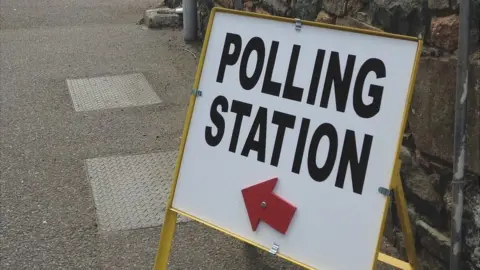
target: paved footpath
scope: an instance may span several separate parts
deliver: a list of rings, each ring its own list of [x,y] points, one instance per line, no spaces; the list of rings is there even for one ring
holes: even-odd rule
[[[0,269],[151,269],[156,251],[170,179],[183,126],[186,109],[198,58],[198,46],[188,47],[183,43],[181,32],[177,30],[148,30],[137,24],[145,9],[154,5],[157,0],[0,0]],[[180,218],[171,258],[170,269],[298,269],[267,254],[251,252],[241,243],[196,223]]]

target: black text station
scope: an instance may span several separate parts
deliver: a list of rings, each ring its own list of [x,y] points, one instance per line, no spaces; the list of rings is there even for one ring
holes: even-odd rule
[[[268,162],[273,166],[278,166],[285,133],[295,130],[298,134],[296,149],[291,171],[300,174],[305,151],[308,171],[311,178],[319,182],[325,181],[330,175],[337,161],[338,163],[338,172],[336,176],[335,187],[343,188],[348,166],[351,172],[353,191],[358,194],[362,193],[373,137],[367,134],[362,138],[357,138],[354,130],[346,129],[343,142],[339,142],[336,128],[331,123],[324,123],[315,127],[310,125],[310,119],[289,114],[279,111],[267,112],[267,108],[260,106],[256,108],[251,104],[237,100],[228,100],[224,95],[219,95],[213,100],[210,111],[210,117],[214,127],[206,125],[205,140],[212,147],[219,145],[224,137],[228,141],[229,151],[246,156],[252,151],[257,152],[257,161]],[[348,55],[345,69],[341,70],[339,52],[327,52],[321,49],[317,51],[309,89],[304,89],[293,84],[301,49],[301,45],[293,45],[286,77],[284,82],[274,82],[272,78],[279,45],[279,41],[271,41],[269,55],[266,55],[266,43],[259,37],[252,38],[244,45],[241,36],[227,32],[216,79],[217,83],[222,83],[226,69],[230,66],[239,65],[239,81],[241,88],[248,92],[261,83],[261,93],[277,98],[282,98],[297,102],[303,102],[309,106],[316,106],[327,109],[332,90],[334,93],[337,112],[345,112],[347,102],[352,102],[355,113],[362,118],[372,118],[380,111],[383,91],[383,86],[371,84],[367,93],[372,99],[371,103],[365,104],[362,98],[365,80],[368,74],[373,72],[378,79],[386,77],[386,69],[382,60],[374,58],[358,63],[355,55]],[[325,164],[317,164],[317,155],[320,141],[325,135],[330,143]],[[266,154],[267,126],[269,122],[277,127],[273,151]],[[222,114],[233,112],[236,116],[231,136],[225,136],[225,121]],[[253,51],[257,60],[252,76],[247,75],[247,64]],[[241,128],[251,128],[243,145],[237,145]],[[252,127],[242,127],[243,117],[254,117]],[[360,66],[356,78],[353,77],[353,70],[355,65]],[[320,86],[321,72],[327,72],[324,81]],[[348,100],[350,88],[353,83],[352,99]],[[310,145],[306,145],[308,134],[311,134]],[[361,151],[357,153],[357,144],[362,144]],[[264,82],[258,81],[264,71]],[[327,53],[330,54],[328,62],[324,60]]]

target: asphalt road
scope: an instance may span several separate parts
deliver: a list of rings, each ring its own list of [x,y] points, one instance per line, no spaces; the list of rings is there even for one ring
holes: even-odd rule
[[[0,230],[0,269],[151,269],[156,251],[161,226],[131,230],[99,231],[96,209],[89,180],[86,173],[85,160],[97,157],[127,155],[177,150],[197,62],[198,46],[184,44],[180,30],[148,30],[137,24],[145,9],[156,4],[156,0],[0,0]],[[193,222],[178,224],[169,269],[298,269],[266,253],[248,250],[245,244]],[[160,104],[88,111],[75,111],[66,81],[68,79],[118,75],[141,72],[161,100]]]

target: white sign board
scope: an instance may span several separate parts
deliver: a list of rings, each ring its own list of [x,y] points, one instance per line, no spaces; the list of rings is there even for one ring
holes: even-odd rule
[[[268,248],[278,245],[278,253],[299,263],[323,270],[371,269],[374,264],[387,198],[378,191],[380,186],[389,188],[403,126],[404,112],[409,101],[409,87],[416,60],[418,41],[358,33],[349,31],[304,25],[298,30],[288,22],[216,11],[213,20],[198,89],[202,93],[196,99],[175,192],[172,209],[221,228],[238,237]],[[258,198],[259,211],[272,210],[259,218],[258,228],[251,219],[241,190],[277,177],[276,185],[271,181],[263,186],[274,193],[267,203]],[[290,203],[296,210],[281,204]]]

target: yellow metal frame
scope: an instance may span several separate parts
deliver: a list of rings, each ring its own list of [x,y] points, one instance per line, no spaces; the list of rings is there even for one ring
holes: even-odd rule
[[[164,222],[161,231],[159,244],[154,267],[155,270],[167,270],[169,258],[172,243],[176,227],[177,214],[181,214],[207,226],[217,230],[263,250],[268,251],[270,247],[265,247],[187,213],[181,211],[172,207],[173,200],[191,120],[196,100],[196,95],[191,95],[187,112],[176,165],[171,185],[170,194],[167,204]],[[386,222],[388,207],[390,200],[389,197],[385,204],[382,227],[378,237],[378,241],[375,255],[372,265],[372,269],[376,269],[376,259],[401,269],[416,269],[416,261],[415,248],[404,195],[399,173],[400,161],[395,161],[395,169],[392,173],[390,185],[390,189],[395,191],[396,203],[402,228],[406,241],[406,246],[409,262],[405,262],[395,258],[379,252],[382,237]],[[327,24],[302,20],[301,23],[305,25],[358,33],[412,41],[416,41],[418,45],[414,64],[410,82],[407,103],[404,109],[403,119],[400,132],[397,137],[397,146],[396,157],[399,158],[399,151],[401,144],[405,127],[414,87],[415,80],[422,49],[423,41],[418,38],[365,29],[360,29],[343,26]],[[291,23],[296,23],[295,19],[216,7],[211,11],[205,37],[194,83],[193,90],[198,90],[211,31],[215,15],[220,12]],[[278,256],[290,262],[308,269],[314,269],[312,267],[277,252]]]
[[[405,246],[407,253],[408,262],[403,261],[380,252],[379,251],[379,246],[377,248],[378,255],[376,257],[378,260],[403,270],[418,269],[418,263],[416,255],[414,238],[408,213],[408,210],[401,179],[400,174],[401,161],[399,160],[395,163],[393,179],[393,190],[398,217],[404,238]],[[381,240],[386,222],[386,212],[383,218],[382,231],[379,238],[379,245]],[[390,198],[387,199],[387,208],[390,202]],[[376,265],[374,263],[374,270]]]

